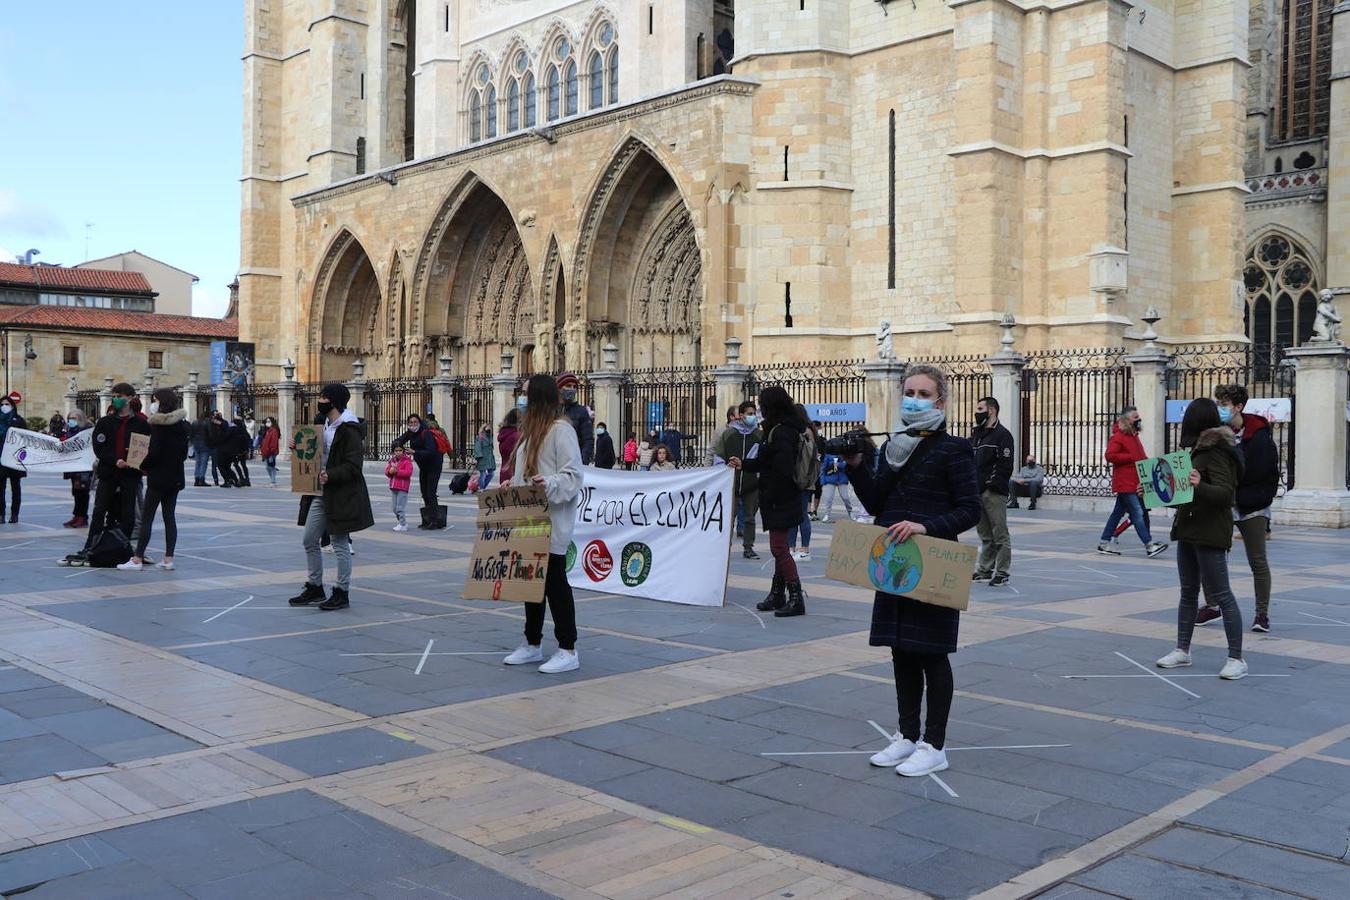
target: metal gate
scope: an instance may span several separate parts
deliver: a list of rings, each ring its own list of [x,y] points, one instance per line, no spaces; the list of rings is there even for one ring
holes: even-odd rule
[[[779,385],[786,390],[794,402],[804,404],[866,403],[866,379],[860,367],[863,361],[857,359],[839,361],[773,364],[756,367],[747,383],[747,398],[755,399],[764,386]],[[829,438],[864,426],[864,422],[822,422],[820,432],[823,437]]]
[[[657,441],[667,446],[674,461],[681,467],[694,467],[708,464],[711,444],[724,422],[722,411],[716,409],[716,384],[709,370],[698,366],[629,371],[620,389],[623,419],[620,431],[613,436],[617,451],[631,434],[639,441],[655,432]]]
[[[431,406],[431,389],[424,379],[390,379],[368,381],[365,392],[365,457],[371,460],[387,459],[391,454],[391,443],[404,433],[408,416],[416,414],[424,420]]]
[[[493,397],[491,381],[488,376],[465,376],[456,382],[453,392],[454,422],[454,433],[448,435],[452,444],[452,452],[449,457],[448,465],[450,469],[469,470],[474,468],[473,446],[475,437],[483,425],[491,425],[495,434],[497,424],[493,420]]]
[[[1045,492],[1053,495],[1110,496],[1111,466],[1103,458],[1113,425],[1121,410],[1132,402],[1132,379],[1124,348],[1084,348],[1069,350],[1033,352],[1027,355],[1028,362],[1022,373],[1022,432],[1019,452],[1024,456],[1031,452],[1046,469]]]

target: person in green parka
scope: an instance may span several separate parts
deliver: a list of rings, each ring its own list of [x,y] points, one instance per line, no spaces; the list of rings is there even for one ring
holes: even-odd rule
[[[1233,528],[1232,509],[1237,486],[1243,474],[1244,462],[1232,430],[1222,423],[1217,405],[1210,398],[1197,398],[1187,406],[1181,426],[1180,447],[1191,450],[1193,501],[1177,507],[1171,537],[1176,544],[1180,589],[1177,647],[1156,662],[1159,668],[1191,666],[1190,646],[1198,611],[1199,592],[1202,584],[1209,602],[1220,607],[1228,644],[1228,658],[1218,677],[1233,681],[1247,676],[1249,667],[1243,657],[1243,627],[1241,613],[1229,584],[1227,553],[1231,549]]]

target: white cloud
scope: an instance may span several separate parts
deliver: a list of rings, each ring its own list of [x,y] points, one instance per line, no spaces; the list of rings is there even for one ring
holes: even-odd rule
[[[229,299],[228,289],[209,287],[199,283],[193,287],[191,314],[195,316],[219,318],[223,316],[227,310]]]
[[[13,189],[0,188],[0,231],[8,232],[19,236],[23,239],[64,239],[69,237],[69,232],[64,223],[53,211],[44,206],[23,200]]]

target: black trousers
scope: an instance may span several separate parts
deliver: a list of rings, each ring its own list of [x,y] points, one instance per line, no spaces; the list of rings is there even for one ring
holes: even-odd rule
[[[554,622],[554,633],[560,649],[574,650],[577,637],[574,596],[566,574],[566,559],[564,555],[550,553],[545,582],[545,598]],[[526,603],[525,635],[527,642],[534,646],[542,644],[545,603]]]
[[[22,474],[16,470],[5,467],[0,467],[0,515],[2,515],[5,507],[5,501],[6,485],[8,485],[12,493],[11,517],[15,517],[19,514],[21,502],[21,484]]]
[[[251,480],[246,466],[247,454],[242,453],[236,455],[232,463],[235,474],[240,484],[246,486],[251,485]]]
[[[92,514],[86,548],[92,546],[92,542],[105,527],[116,525],[129,537],[135,533],[137,518],[137,490],[140,476],[119,474],[100,476],[97,481]]]
[[[89,513],[90,491],[86,490],[78,490],[72,489],[72,494],[74,503],[72,516],[76,518],[87,518]]]
[[[920,708],[927,683],[927,715],[922,735],[924,740],[936,749],[941,750],[945,743],[945,734],[954,692],[954,683],[948,653],[915,653],[893,648],[892,652],[899,716],[899,729],[903,737],[916,742],[920,739]]]
[[[151,486],[145,492],[140,522],[139,534],[134,555],[138,558],[143,557],[151,536],[156,509],[162,510],[165,535],[165,557],[173,557],[177,537],[176,516],[176,503],[178,496],[178,490],[162,493]]]
[[[418,469],[419,475],[419,486],[423,501],[423,505],[434,512],[438,505],[438,488],[443,466],[442,459],[438,458],[436,462],[432,464],[419,465]]]

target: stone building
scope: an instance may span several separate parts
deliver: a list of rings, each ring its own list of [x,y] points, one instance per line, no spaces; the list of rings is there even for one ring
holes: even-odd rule
[[[263,381],[292,357],[302,379],[348,377],[358,356],[371,377],[434,375],[440,355],[452,355],[455,374],[498,372],[503,351],[515,353],[517,371],[599,368],[603,345],[615,344],[621,368],[721,363],[725,339],[739,337],[747,363],[870,355],[878,320],[891,321],[898,356],[993,350],[1004,313],[1017,316],[1020,347],[1118,346],[1141,333],[1144,309],[1158,307],[1165,341],[1239,341],[1244,335],[1243,255],[1252,243],[1248,179],[1270,141],[1252,135],[1248,91],[1267,90],[1247,56],[1259,13],[1232,0],[1033,2],[1026,0],[547,0],[246,0],[245,107],[240,316],[241,340],[255,342]],[[1262,72],[1288,58],[1282,45],[1258,63]]]
[[[135,250],[79,263],[73,268],[136,272],[142,274],[155,292],[155,309],[157,313],[189,316],[192,312],[192,287],[200,281],[197,276]]]

